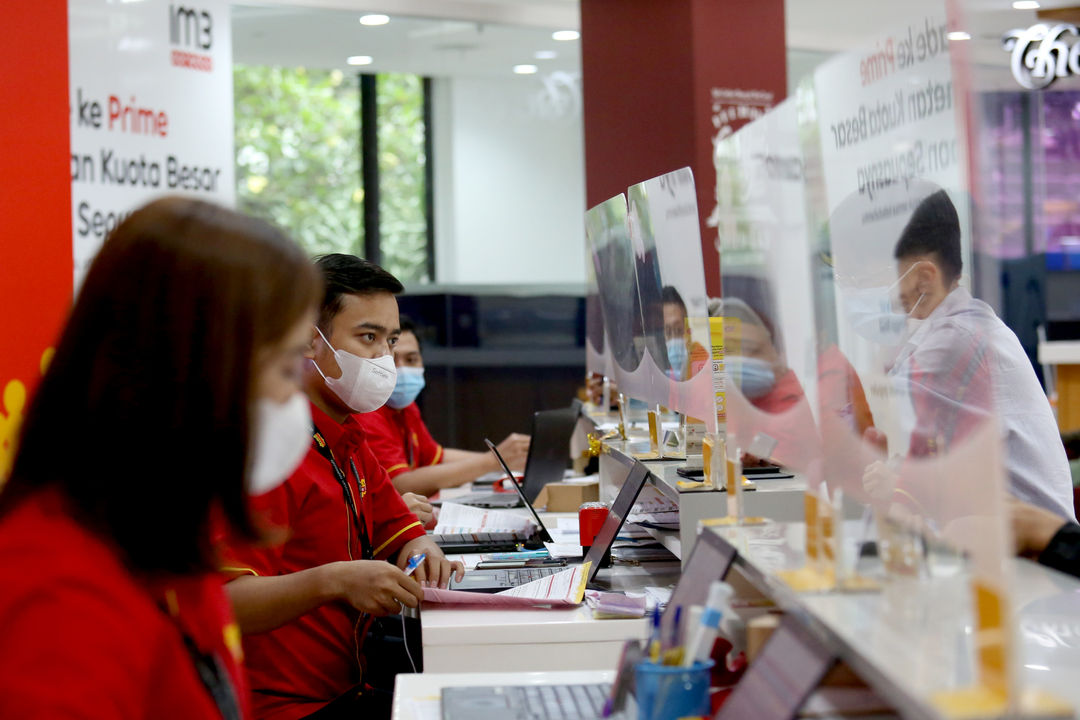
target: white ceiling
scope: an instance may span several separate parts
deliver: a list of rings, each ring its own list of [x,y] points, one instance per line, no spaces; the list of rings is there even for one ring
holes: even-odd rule
[[[580,70],[579,41],[559,42],[551,38],[554,29],[573,29],[576,25],[507,24],[482,18],[514,16],[503,12],[474,15],[474,19],[409,17],[397,14],[397,6],[391,11],[381,10],[392,17],[388,25],[371,27],[360,25],[359,18],[365,11],[312,7],[310,2],[307,7],[287,6],[233,6],[233,56],[236,63],[328,68],[352,72],[408,72],[433,77],[471,75],[515,77],[511,69],[518,64],[536,64],[543,75],[557,71],[576,72]],[[370,66],[348,67],[346,57],[366,54],[375,60]],[[536,51],[556,52],[555,59],[535,59]],[[528,0],[501,0],[501,5],[528,4]],[[546,4],[573,5],[573,0],[561,0]],[[379,10],[374,3],[370,10]]]
[[[349,55],[371,55],[376,61],[366,69],[373,72],[400,71],[432,76],[475,75],[512,77],[513,64],[536,63],[543,75],[556,71],[575,72],[580,69],[579,42],[553,42],[551,32],[556,29],[576,29],[579,25],[579,0],[253,0],[257,5],[233,6],[234,56],[237,62],[332,68],[355,71],[344,63]],[[925,11],[940,11],[943,0],[785,0],[785,29],[788,48],[793,59],[792,73],[801,72],[801,62],[810,68],[822,54],[857,48],[870,37],[902,27]],[[965,24],[976,38],[972,44],[976,60],[1001,67],[1000,33],[1007,28],[1026,26],[1036,21],[1035,12],[1011,10],[1011,0],[963,0],[959,4],[966,14]],[[392,16],[389,26],[361,27],[357,18],[366,12],[381,12]],[[534,52],[548,49],[559,53],[555,60],[535,60]],[[1043,7],[1074,5],[1079,0],[1042,0]]]

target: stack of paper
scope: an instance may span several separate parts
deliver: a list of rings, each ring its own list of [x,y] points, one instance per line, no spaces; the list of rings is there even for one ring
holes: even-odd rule
[[[556,527],[548,529],[553,541],[544,545],[552,557],[561,558],[581,558],[583,553],[580,543],[579,526],[578,517],[561,517],[557,519]]]
[[[436,535],[487,532],[519,532],[530,534],[536,530],[536,526],[531,519],[519,514],[503,510],[478,508],[450,502],[442,504],[436,527],[432,533]]]
[[[642,489],[632,510],[632,513],[643,513],[655,514],[671,512],[678,512],[678,504],[674,502],[665,496],[653,485],[646,484]]]
[[[424,601],[436,603],[497,607],[576,606],[582,602],[588,576],[589,562],[495,594],[433,588],[424,588]]]

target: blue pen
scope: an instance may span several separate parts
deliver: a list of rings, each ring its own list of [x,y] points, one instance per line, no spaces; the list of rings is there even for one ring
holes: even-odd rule
[[[661,646],[660,629],[660,612],[657,605],[654,609],[652,619],[652,631],[649,644],[649,652],[650,660],[654,663],[658,663],[660,659]]]
[[[410,558],[405,569],[405,573],[407,576],[412,574],[426,558],[426,553],[421,553]]]
[[[674,621],[671,628],[671,635],[669,642],[668,648],[675,648],[681,646],[681,624],[682,606],[681,605],[674,607]]]

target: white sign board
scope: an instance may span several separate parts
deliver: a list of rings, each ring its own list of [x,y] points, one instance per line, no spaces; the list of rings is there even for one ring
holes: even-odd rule
[[[69,74],[74,272],[76,288],[107,234],[129,213],[152,198],[178,193],[232,206],[235,202],[231,33],[229,3],[217,0],[197,0],[190,4],[151,2],[119,4],[105,0],[69,0]]]

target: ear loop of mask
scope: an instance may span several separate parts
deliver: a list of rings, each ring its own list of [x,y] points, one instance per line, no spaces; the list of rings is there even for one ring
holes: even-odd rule
[[[923,260],[919,260],[912,264],[912,266],[900,276],[889,286],[888,290],[891,294],[892,290],[911,272],[921,263],[927,261]],[[925,293],[921,293],[919,298],[914,305],[911,310],[906,312],[905,315],[910,318],[913,312],[914,313],[925,297]]]
[[[325,337],[317,325],[314,327],[319,335],[322,339],[325,344],[330,348],[332,352],[336,353],[337,352]],[[325,381],[328,379],[324,372],[322,371],[317,362],[312,357],[312,362],[316,369]]]

